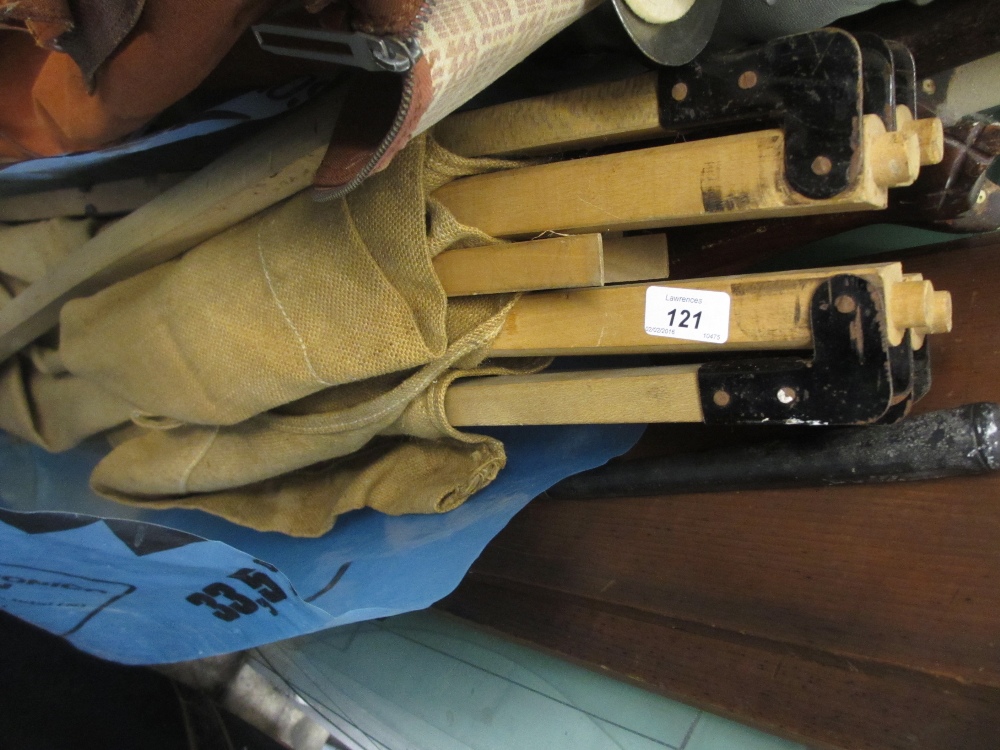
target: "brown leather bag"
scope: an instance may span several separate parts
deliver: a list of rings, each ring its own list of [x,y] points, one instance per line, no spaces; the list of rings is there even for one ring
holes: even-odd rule
[[[225,3],[196,0],[0,0],[0,163],[101,148],[127,137],[198,86],[249,28],[271,11],[277,0],[241,0]],[[416,134],[421,133],[509,69],[560,30],[597,4],[598,0],[436,0],[315,0],[305,8],[314,14],[316,27],[394,37],[411,50],[415,59],[404,73],[359,71],[325,159],[315,178],[325,197],[343,194],[380,169]]]

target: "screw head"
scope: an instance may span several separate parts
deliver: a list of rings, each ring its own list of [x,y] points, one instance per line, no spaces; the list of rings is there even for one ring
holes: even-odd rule
[[[936,84],[934,80],[930,78],[924,78],[921,83],[921,87],[923,92],[928,95],[934,95],[936,92]]]
[[[823,155],[821,155],[816,157],[812,163],[811,168],[814,173],[819,176],[827,176],[832,170],[833,165],[830,158]]]
[[[679,102],[684,100],[687,98],[689,91],[687,84],[682,82],[678,82],[671,88],[671,95],[673,99]]]
[[[782,404],[789,405],[797,401],[798,395],[795,389],[789,386],[784,386],[778,389],[776,396],[777,398]]]
[[[720,389],[713,394],[713,401],[718,407],[727,407],[731,401],[731,396],[727,391]]]
[[[977,196],[976,201],[977,205],[986,202],[988,196],[985,190],[980,190]]]
[[[844,314],[852,314],[857,308],[855,300],[847,294],[836,297],[835,306],[838,311]]]
[[[739,76],[738,83],[739,88],[746,90],[755,87],[758,82],[758,77],[757,72],[750,70],[744,72]]]

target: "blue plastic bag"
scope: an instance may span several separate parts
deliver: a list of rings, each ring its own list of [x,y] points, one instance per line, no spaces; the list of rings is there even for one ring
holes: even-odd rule
[[[93,445],[55,456],[0,435],[0,608],[65,638],[78,647],[97,656],[129,664],[151,664],[193,659],[245,649],[335,626],[426,608],[452,591],[489,541],[534,497],[566,476],[595,467],[628,450],[640,438],[642,425],[499,428],[488,431],[505,443],[509,462],[496,481],[455,510],[442,515],[389,517],[367,509],[344,515],[330,533],[318,539],[298,539],[250,530],[195,510],[146,511],[102,500],[87,489],[87,477],[104,450]]]

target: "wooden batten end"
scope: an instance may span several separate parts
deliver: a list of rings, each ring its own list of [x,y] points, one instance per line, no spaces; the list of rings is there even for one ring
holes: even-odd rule
[[[897,108],[897,118],[898,128],[900,132],[916,135],[920,145],[920,166],[927,166],[941,163],[944,158],[944,133],[942,121],[937,117],[915,119],[909,108],[900,104]]]
[[[934,291],[930,281],[904,281],[895,285],[891,299],[889,315],[892,324],[899,329],[923,329],[928,327]]]
[[[950,293],[946,291],[936,291],[930,281],[918,280],[905,280],[893,285],[889,301],[889,321],[891,326],[898,330],[910,329],[920,335],[926,334],[949,333],[952,328],[952,306]]]
[[[870,161],[873,179],[878,186],[884,188],[902,187],[913,184],[919,175],[921,160],[920,140],[914,132],[895,131],[882,134],[874,140],[872,149],[866,156]]]
[[[952,301],[951,294],[946,291],[934,291],[932,299],[930,313],[926,330],[927,333],[949,333],[952,329]]]
[[[625,237],[604,236],[604,257],[605,283],[613,284],[665,279],[669,277],[668,243],[666,234],[658,233]]]
[[[912,121],[912,130],[916,134],[920,144],[920,165],[925,166],[940,164],[944,158],[944,134],[942,121],[937,118],[925,118]]]

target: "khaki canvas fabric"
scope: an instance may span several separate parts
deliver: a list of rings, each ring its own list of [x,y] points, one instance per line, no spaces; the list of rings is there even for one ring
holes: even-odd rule
[[[67,372],[55,347],[42,341],[0,364],[0,429],[53,451],[70,449],[84,438],[127,421],[133,407],[96,384]],[[39,279],[71,252],[91,237],[94,227],[90,220],[58,219],[40,223],[0,228],[0,308],[30,283]]]
[[[452,508],[494,478],[506,460],[500,442],[458,432],[446,423],[443,391],[457,374],[484,374],[511,370],[480,364],[515,298],[509,295],[448,300],[433,271],[432,258],[446,248],[494,242],[479,231],[462,226],[428,195],[451,178],[506,166],[502,161],[460,159],[427,140],[417,139],[385,171],[342,200],[321,204],[302,193],[215,237],[175,260],[62,308],[60,354],[69,371],[133,406],[141,430],[115,447],[93,473],[92,487],[109,498],[159,507],[197,507],[256,528],[312,537],[328,530],[339,513],[367,505],[388,513],[438,512]],[[519,371],[538,369],[543,361],[521,362]]]

